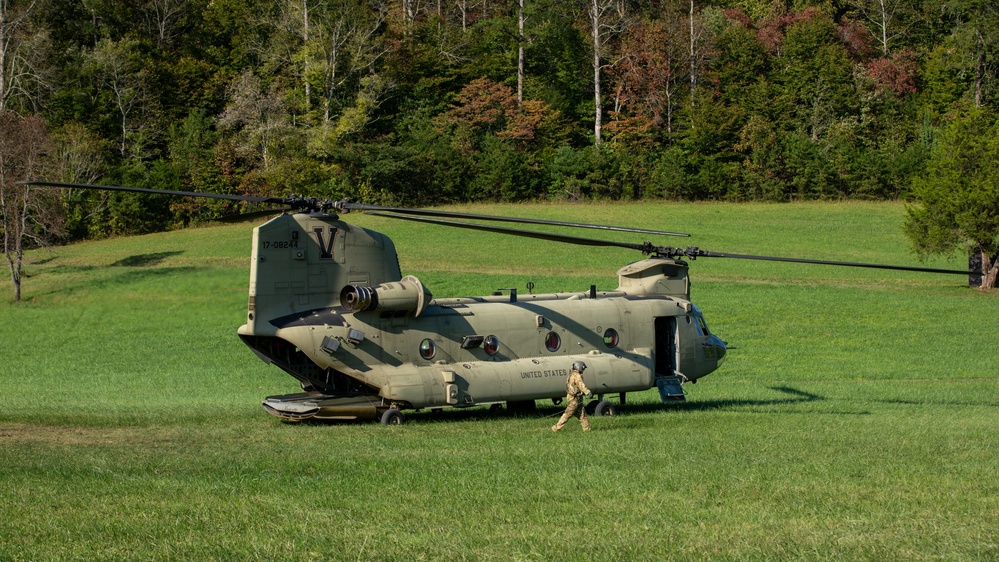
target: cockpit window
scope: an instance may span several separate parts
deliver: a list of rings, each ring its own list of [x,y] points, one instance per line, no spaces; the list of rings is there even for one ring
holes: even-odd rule
[[[706,322],[700,309],[696,305],[692,305],[692,315],[697,320],[695,324],[699,333],[704,336],[710,336],[711,334],[707,326]],[[687,321],[690,322],[690,318],[688,315]]]
[[[696,316],[698,330],[702,335],[706,336],[710,336],[711,334],[707,327],[705,319],[700,315]]]

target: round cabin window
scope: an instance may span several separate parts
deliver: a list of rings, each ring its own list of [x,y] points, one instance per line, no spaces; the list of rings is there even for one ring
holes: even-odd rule
[[[420,355],[423,359],[428,360],[432,359],[435,355],[436,351],[436,345],[433,340],[429,339],[423,339],[420,345]]]
[[[485,339],[483,343],[483,348],[487,355],[492,356],[498,352],[499,348],[499,340],[497,336],[493,335],[488,335]]]
[[[548,351],[553,352],[557,351],[561,345],[561,339],[559,335],[555,332],[549,332],[546,337],[545,342],[546,347]]]
[[[619,335],[617,331],[612,328],[608,328],[604,333],[603,340],[605,345],[609,348],[614,348],[618,346],[619,340]]]

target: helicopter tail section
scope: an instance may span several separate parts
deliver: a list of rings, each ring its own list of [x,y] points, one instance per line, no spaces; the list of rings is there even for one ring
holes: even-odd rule
[[[335,307],[339,305],[339,292],[347,285],[377,285],[402,280],[395,245],[387,236],[340,221],[337,216],[320,213],[297,213],[281,215],[254,229],[250,271],[247,320],[240,333],[256,335],[275,335],[271,320],[304,311]]]

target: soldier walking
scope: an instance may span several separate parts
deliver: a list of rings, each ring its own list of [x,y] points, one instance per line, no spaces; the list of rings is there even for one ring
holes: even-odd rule
[[[590,427],[582,400],[583,396],[592,396],[592,392],[587,388],[583,380],[582,373],[586,368],[586,364],[581,361],[577,361],[572,364],[572,371],[566,381],[567,401],[567,408],[557,423],[551,428],[553,432],[558,432],[572,416],[578,415],[583,431],[590,431]]]

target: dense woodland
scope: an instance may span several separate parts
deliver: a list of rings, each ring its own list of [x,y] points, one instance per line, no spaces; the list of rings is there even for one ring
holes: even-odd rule
[[[954,123],[995,122],[999,57],[999,7],[986,0],[329,0],[0,0],[0,110],[40,117],[48,134],[49,180],[258,195],[297,193],[412,206],[471,201],[653,198],[781,201],[820,198],[906,198],[927,170],[936,139]],[[181,201],[74,190],[59,195],[68,214],[62,231],[67,239],[147,231],[233,212],[232,204]]]

